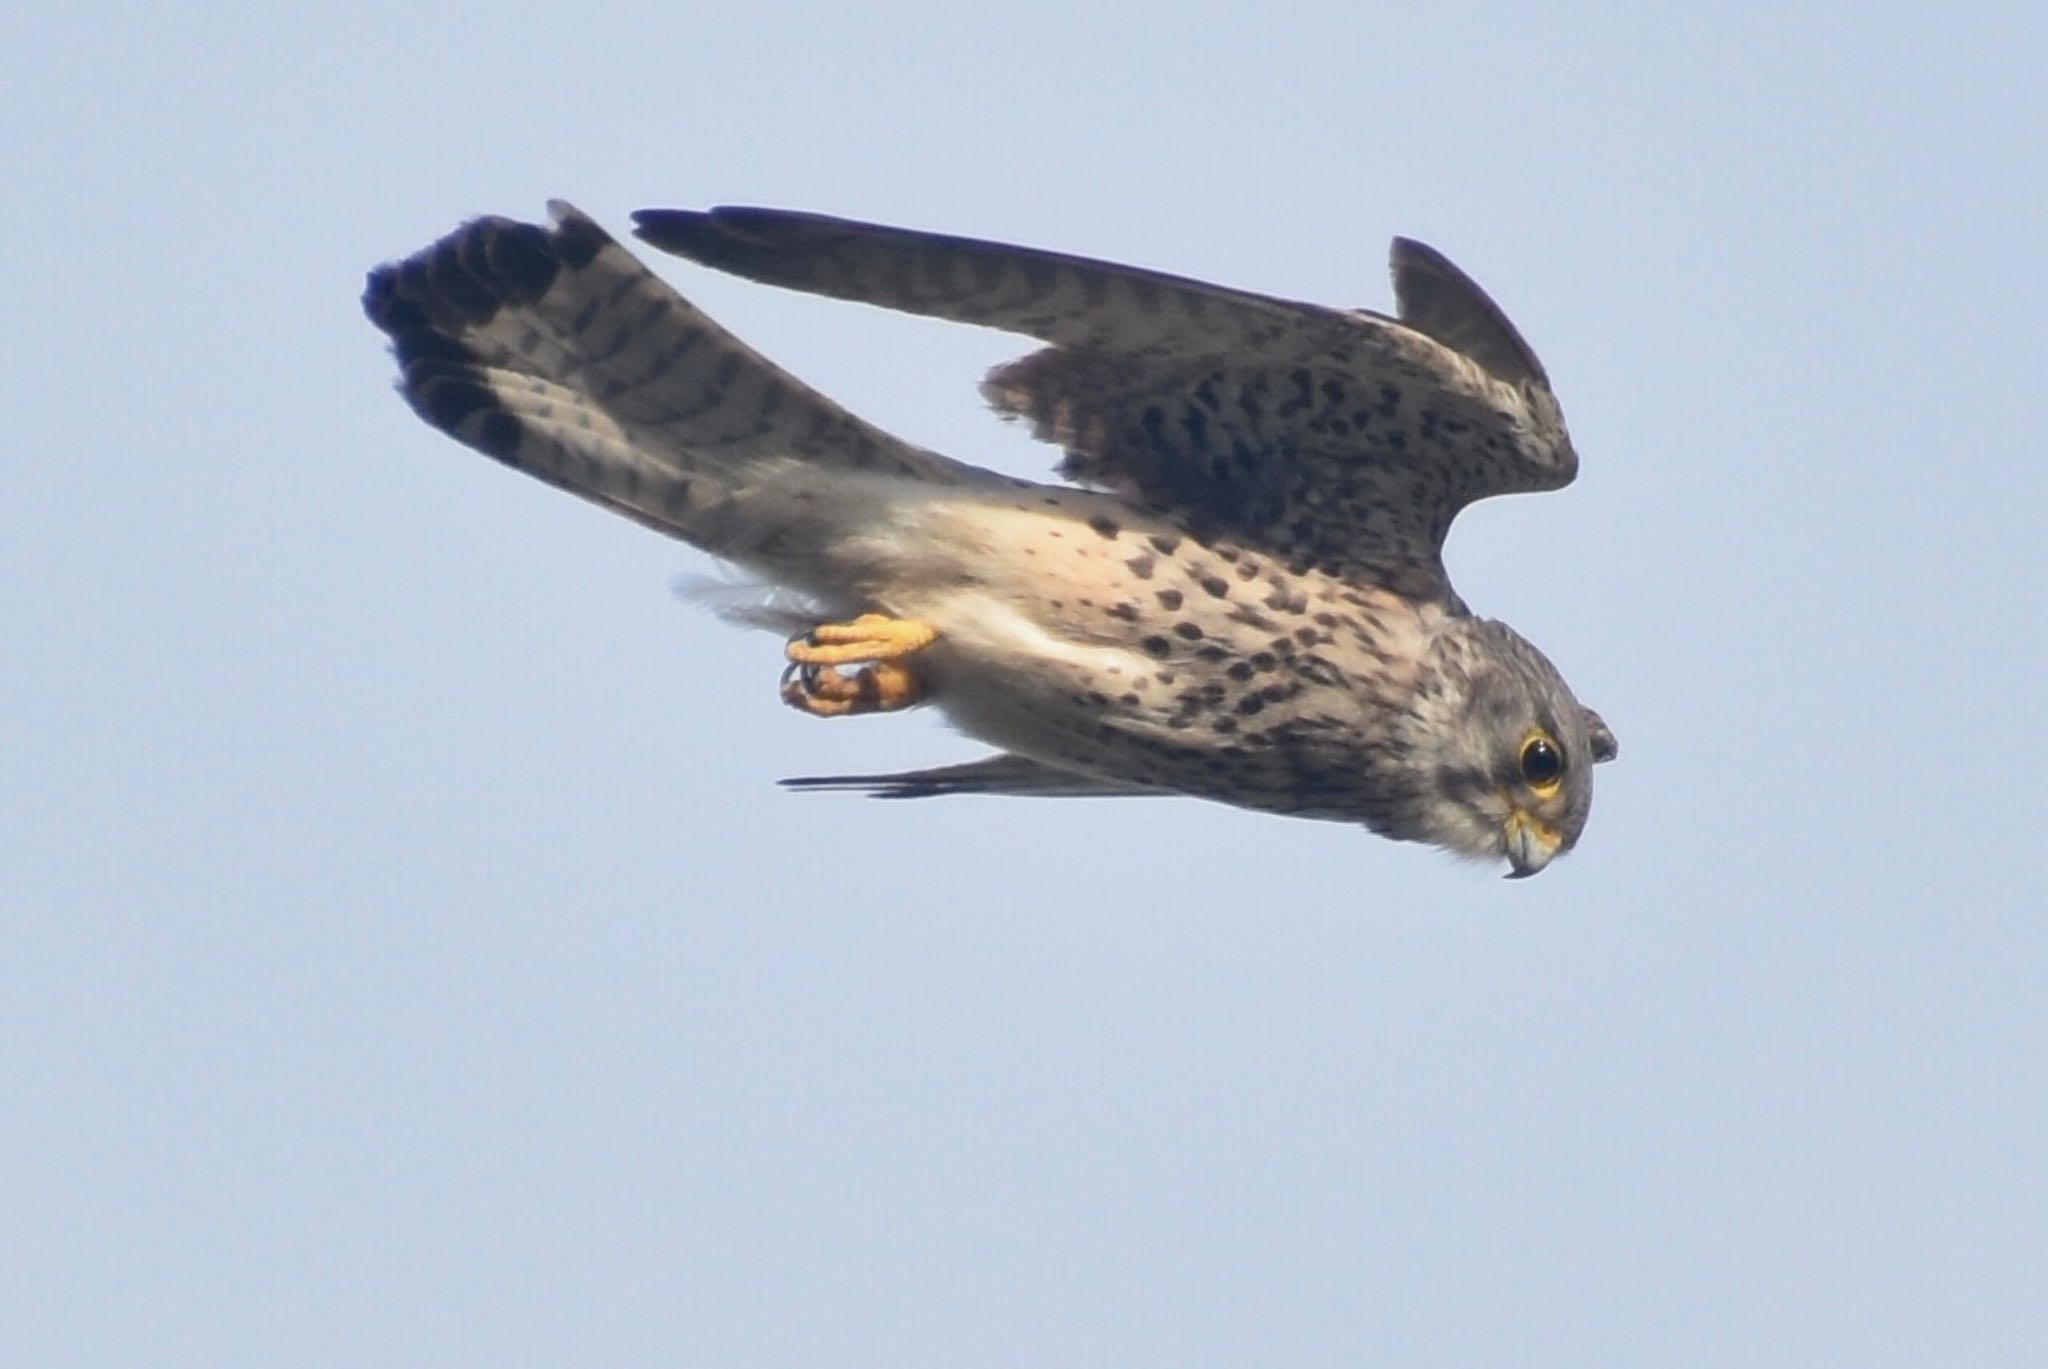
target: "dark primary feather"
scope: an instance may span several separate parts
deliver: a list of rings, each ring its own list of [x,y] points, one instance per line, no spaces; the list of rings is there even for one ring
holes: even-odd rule
[[[1062,346],[1133,353],[1259,346],[1271,340],[1345,318],[1337,311],[1285,301],[1167,274],[1043,250],[802,213],[743,207],[722,207],[707,211],[645,210],[635,212],[636,235],[657,248],[762,283],[1032,336]]]
[[[1505,315],[1475,282],[1437,250],[1412,239],[1396,237],[1389,249],[1399,320],[1472,359],[1503,381],[1548,386],[1544,367]]]
[[[877,775],[823,776],[795,777],[781,782],[787,788],[815,792],[860,792],[876,798],[898,799],[973,794],[1037,797],[1136,797],[1161,795],[1164,791],[1083,776],[1013,754],[1001,753],[976,761],[916,771]]]
[[[1412,595],[1449,598],[1437,555],[1452,518],[1466,503],[1493,494],[1554,488],[1570,481],[1577,463],[1541,366],[1505,316],[1465,275],[1429,247],[1396,239],[1392,261],[1402,318],[1289,301],[1086,258],[811,215],[747,208],[646,211],[636,214],[639,236],[657,247],[757,281],[1030,335],[1053,345],[992,372],[985,389],[992,401],[1068,451],[1062,473],[1084,483],[1116,488],[1296,559],[1359,572]]]

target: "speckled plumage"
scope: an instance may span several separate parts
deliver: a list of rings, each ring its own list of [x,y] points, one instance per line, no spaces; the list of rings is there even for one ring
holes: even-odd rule
[[[1392,252],[1399,318],[1298,304],[1079,258],[771,210],[643,211],[638,233],[653,245],[760,281],[1029,334],[1052,345],[992,373],[984,392],[1067,451],[1062,473],[1092,489],[1018,481],[920,449],[864,423],[750,351],[669,289],[583,215],[557,204],[552,227],[479,219],[404,262],[373,271],[364,306],[394,341],[404,394],[424,419],[488,455],[750,569],[825,615],[880,614],[930,625],[939,636],[916,658],[923,688],[960,728],[1003,749],[988,760],[905,775],[796,781],[884,794],[1190,794],[1268,811],[1352,822],[1532,872],[1577,841],[1590,803],[1592,763],[1614,754],[1613,738],[1535,649],[1502,625],[1472,616],[1450,587],[1439,555],[1456,511],[1480,496],[1563,486],[1577,463],[1541,364],[1485,294],[1431,249],[1397,238]]]

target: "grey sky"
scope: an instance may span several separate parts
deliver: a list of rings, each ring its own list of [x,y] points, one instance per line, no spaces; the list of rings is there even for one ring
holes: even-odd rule
[[[2037,6],[1862,7],[1136,6],[418,6],[120,7],[0,20],[10,440],[0,471],[0,1364],[671,1364],[712,1366],[2029,1365],[2048,1362],[2048,915],[2040,889],[2048,651],[2043,407],[2048,27]],[[779,793],[777,776],[963,760],[979,750],[926,715],[820,724],[776,703],[777,648],[675,600],[698,555],[490,464],[413,420],[355,300],[364,271],[483,211],[536,216],[557,195],[621,230],[637,206],[756,202],[1004,238],[1329,302],[1385,307],[1388,236],[1436,244],[1500,299],[1550,368],[1584,462],[1570,491],[1475,507],[1449,547],[1460,591],[1540,644],[1622,737],[1579,851],[1521,884],[1357,832],[1178,801],[887,804]],[[973,382],[1018,341],[787,295],[665,262],[664,274],[756,345],[867,416],[949,453],[1043,476],[1055,455],[985,416]]]

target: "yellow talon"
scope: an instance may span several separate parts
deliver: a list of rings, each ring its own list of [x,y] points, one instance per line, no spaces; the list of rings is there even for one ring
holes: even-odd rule
[[[923,700],[924,683],[902,659],[930,645],[939,635],[926,624],[868,613],[850,623],[824,624],[788,642],[785,653],[791,664],[784,673],[779,691],[785,703],[815,716],[832,717],[901,710]],[[848,673],[837,667],[860,664],[860,669]]]

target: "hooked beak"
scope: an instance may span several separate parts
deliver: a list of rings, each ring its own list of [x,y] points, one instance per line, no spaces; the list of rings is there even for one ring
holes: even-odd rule
[[[1515,879],[1525,878],[1542,871],[1561,850],[1563,843],[1561,834],[1519,808],[1511,812],[1505,827],[1505,852],[1513,867],[1506,878]]]

